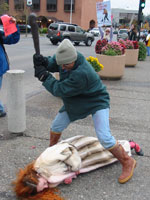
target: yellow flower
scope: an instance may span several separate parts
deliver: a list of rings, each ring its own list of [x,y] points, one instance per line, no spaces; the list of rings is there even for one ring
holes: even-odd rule
[[[97,58],[90,56],[85,59],[89,62],[96,72],[97,72],[103,69],[105,67],[99,62],[98,58]]]
[[[101,63],[100,66],[102,70],[104,67]]]

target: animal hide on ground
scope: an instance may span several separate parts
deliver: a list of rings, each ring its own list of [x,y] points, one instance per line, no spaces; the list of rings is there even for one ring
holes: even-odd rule
[[[102,147],[97,138],[93,137],[89,137],[81,135],[77,135],[79,136],[72,137],[68,139],[64,140],[53,146],[48,148],[39,156],[35,162],[34,167],[36,171],[48,180],[50,188],[51,187],[55,187],[61,183],[67,183],[65,184],[71,183],[73,178],[76,178],[78,174],[88,172],[115,162],[118,160],[107,150]],[[129,142],[125,140],[121,140],[119,141],[118,141],[123,147],[128,154],[130,157],[131,155],[131,151]]]

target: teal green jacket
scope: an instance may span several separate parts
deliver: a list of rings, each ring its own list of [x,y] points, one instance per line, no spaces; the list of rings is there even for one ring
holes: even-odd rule
[[[60,76],[60,80],[57,80],[50,74],[48,78],[43,82],[43,86],[52,94],[57,97],[61,97],[63,101],[64,105],[60,110],[59,112],[61,112],[65,111],[69,114],[70,121],[73,121],[87,117],[89,114],[93,114],[97,111],[103,109],[109,108],[109,95],[107,91],[106,92],[106,87],[102,82],[100,78],[95,71],[82,54],[78,52],[77,60],[75,61],[75,65],[71,71],[66,71],[62,70],[61,66],[57,66],[55,54],[53,57],[49,57],[48,60],[49,62],[48,67],[48,71],[53,72],[59,72]]]

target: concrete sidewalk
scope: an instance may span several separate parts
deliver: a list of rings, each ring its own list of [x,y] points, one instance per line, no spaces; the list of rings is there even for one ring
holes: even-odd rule
[[[118,163],[105,167],[83,175],[79,175],[70,185],[60,185],[59,188],[61,190],[62,196],[69,200],[126,200],[150,200],[150,192],[149,188],[150,184],[150,147],[149,149],[150,140],[149,136],[150,132],[150,59],[148,56],[145,62],[140,62],[134,67],[126,67],[124,76],[121,80],[113,81],[103,81],[106,85],[111,97],[110,122],[112,133],[117,139],[124,139],[128,140],[132,139],[140,145],[144,152],[144,156],[143,157],[136,155],[133,150],[133,156],[137,161],[137,166],[133,178],[128,183],[121,185],[116,181],[121,172],[121,165]],[[0,168],[1,172],[0,193],[0,200],[14,200],[16,199],[11,189],[11,182],[14,180],[16,172],[37,157],[49,144],[49,128],[51,123],[62,104],[61,99],[54,97],[45,90],[39,92],[27,99],[26,105],[27,111],[27,128],[23,136],[17,136],[8,132],[7,123],[7,118],[0,118]],[[83,134],[89,136],[95,136],[95,132],[92,124],[91,115],[85,119],[75,122],[69,126],[63,134],[62,139],[76,135]]]

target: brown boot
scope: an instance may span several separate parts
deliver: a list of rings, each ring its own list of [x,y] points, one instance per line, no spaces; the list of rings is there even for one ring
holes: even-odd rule
[[[56,144],[61,136],[61,133],[57,133],[57,132],[50,131],[50,146],[52,146]]]
[[[118,180],[120,184],[121,183],[124,183],[128,181],[133,175],[134,169],[136,166],[136,161],[132,158],[129,156],[128,155],[123,148],[122,145],[121,145],[117,143],[112,149],[109,149],[109,150],[114,156],[115,157],[119,160],[122,165],[122,173]]]

